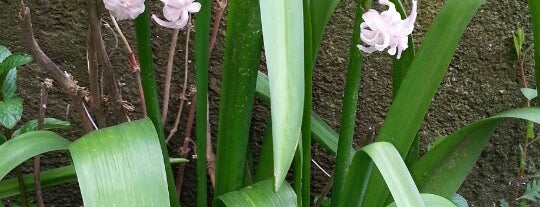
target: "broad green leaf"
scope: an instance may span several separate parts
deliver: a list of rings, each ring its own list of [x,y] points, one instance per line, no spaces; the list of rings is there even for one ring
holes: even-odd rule
[[[292,161],[300,138],[303,109],[304,95],[304,56],[303,23],[302,4],[302,0],[262,0],[260,3],[263,37],[266,55],[270,87],[271,111],[274,157],[274,189],[277,190],[285,178],[290,165]]]
[[[531,100],[537,97],[538,95],[537,91],[536,89],[526,88],[521,88],[520,90],[525,97],[526,98],[530,101]]]
[[[2,101],[0,101],[0,125],[1,125],[9,129],[12,129],[17,123],[21,118],[23,110],[23,106],[22,99],[18,98],[13,98]]]
[[[4,59],[0,64],[0,74],[4,74],[7,70],[24,65],[32,61],[32,57],[28,55],[19,53],[15,53],[17,54],[13,54]]]
[[[431,194],[421,194],[421,196],[423,200],[425,206],[432,207],[458,207],[453,202],[447,199],[437,195]],[[396,203],[393,203],[387,206],[388,207],[397,207]]]
[[[464,32],[468,24],[478,9],[486,0],[447,0],[442,9],[437,16],[428,31],[403,81],[378,135],[377,141],[387,141],[393,143],[402,156],[406,156],[417,132],[436,92],[442,80],[455,51]],[[369,186],[362,197],[369,198],[363,200],[363,206],[382,206],[386,201],[386,196],[382,196],[388,192],[380,174],[374,173],[370,178]],[[370,164],[364,163],[365,167]],[[413,97],[409,94],[415,94]]]
[[[66,129],[70,127],[70,123],[69,122],[53,118],[45,118],[44,121],[43,130],[62,129]],[[31,131],[35,131],[38,130],[38,121],[39,120],[35,119],[28,122],[15,131],[11,136],[16,137],[20,135]]]
[[[40,174],[41,186],[43,188],[60,185],[61,184],[76,182],[77,178],[74,166],[69,165],[67,166],[61,167],[43,171]],[[0,181],[0,199],[11,197],[20,194],[17,178],[8,179]],[[23,175],[24,184],[27,190],[34,190],[34,173]],[[189,161],[183,158],[169,158],[171,164],[186,163]]]
[[[373,164],[366,166],[363,164],[372,160],[383,177],[385,182],[383,185],[388,186],[393,198],[398,206],[408,206],[423,207],[424,203],[416,186],[400,154],[392,144],[387,142],[377,142],[366,146],[357,152],[354,157],[346,177],[345,184],[342,191],[340,200],[339,206],[347,207],[348,206],[360,206],[364,198],[360,196],[365,187],[369,170],[373,168]],[[365,198],[369,200],[374,198]]]
[[[61,184],[73,182],[77,180],[74,167],[70,165],[71,166],[67,166],[44,171],[40,172],[40,183],[42,188],[45,188]],[[7,198],[20,194],[19,188],[19,184],[17,178],[12,179],[4,180],[0,182],[0,199]],[[25,188],[29,191],[33,191],[35,182],[33,174],[27,174],[23,176]]]
[[[6,58],[12,54],[9,50],[9,49],[2,45],[0,45],[0,63],[2,63]]]
[[[215,197],[225,193],[238,190],[242,185],[244,175],[243,171],[238,169],[245,169],[246,158],[255,91],[258,69],[262,46],[262,37],[260,17],[260,13],[258,7],[258,0],[231,0],[228,5],[227,22],[228,20],[225,44],[225,53],[220,97],[217,142],[216,171],[216,182],[214,194]]]
[[[423,192],[436,194],[447,198],[451,198],[465,179],[478,159],[481,152],[489,140],[492,133],[495,129],[504,119],[511,118],[516,118],[528,120],[536,123],[540,123],[540,108],[522,108],[508,111],[463,127],[450,135],[445,139],[435,146],[411,167],[411,172],[419,188]]]
[[[66,149],[70,143],[69,141],[54,133],[49,131],[33,131],[35,132],[30,132],[9,140],[0,146],[0,181],[12,170],[17,166],[26,160],[40,154],[47,152]]]
[[[15,93],[17,88],[17,70],[18,69],[14,68],[8,71],[3,82],[2,89],[3,100],[7,100],[15,97]]]
[[[85,206],[152,206],[163,207],[170,206],[169,195],[164,162],[158,136],[150,118],[125,123],[91,132],[71,144],[69,148],[75,168],[83,200]]]
[[[283,206],[292,207],[296,206],[296,196],[293,190],[286,182],[276,191],[278,192],[274,192],[273,187],[273,183],[271,179],[265,180],[237,191],[227,193],[216,198],[213,205],[219,207],[223,206],[246,207],[285,207]]]

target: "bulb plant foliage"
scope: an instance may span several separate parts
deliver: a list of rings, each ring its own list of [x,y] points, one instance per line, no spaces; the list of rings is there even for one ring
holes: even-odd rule
[[[4,133],[0,135],[0,199],[26,194],[30,187],[40,183],[45,187],[78,181],[85,206],[181,206],[178,194],[185,190],[197,191],[197,206],[364,206],[369,207],[400,206],[467,206],[467,202],[456,193],[477,160],[494,130],[504,119],[522,119],[532,124],[540,124],[540,109],[531,104],[524,108],[511,109],[464,126],[439,141],[423,156],[418,155],[418,133],[422,122],[453,57],[456,49],[470,21],[485,0],[446,0],[419,46],[413,46],[414,26],[419,17],[417,10],[430,7],[428,1],[377,0],[384,10],[375,11],[370,0],[356,0],[354,31],[351,38],[339,134],[312,111],[312,80],[322,36],[339,0],[217,0],[217,15],[227,10],[223,61],[215,155],[209,137],[207,104],[209,60],[221,18],[217,16],[212,23],[212,5],[210,0],[161,0],[163,19],[150,10],[149,1],[129,0],[88,0],[89,14],[97,14],[95,6],[104,6],[116,20],[134,21],[138,54],[129,60],[140,81],[140,93],[148,118],[104,127],[102,122],[94,123],[92,131],[75,141],[70,141],[48,130],[67,127],[69,123],[47,118],[44,126],[38,127],[34,120],[13,131],[22,115],[22,100],[15,95],[15,68],[30,61],[29,56],[12,54],[4,47],[0,47],[0,79],[1,83],[0,124]],[[179,159],[170,158],[159,106],[150,35],[150,24],[173,30],[173,45],[181,28],[189,36],[192,31],[190,18],[195,22],[194,55],[196,83],[189,113],[183,158],[188,154],[190,143],[194,143],[197,167],[197,189],[182,189],[183,165],[174,181],[170,161]],[[353,149],[352,144],[363,60],[385,55],[374,51],[387,51],[393,60],[393,85],[392,104],[374,142],[360,149]],[[53,150],[69,150],[74,165],[41,172],[42,178],[34,180],[28,175],[17,174],[18,178],[6,179],[6,175],[27,159]],[[329,153],[337,157],[332,179],[333,186],[315,199],[311,195],[311,141],[326,148]],[[249,146],[251,121],[255,98],[270,104],[271,113],[259,158],[254,158]],[[100,38],[99,21],[91,22],[88,58],[107,59],[99,50]],[[51,67],[45,54],[39,49],[30,30],[24,30],[29,50],[43,68]],[[540,193],[537,181],[532,181],[519,199],[537,200]],[[535,35],[539,35],[540,6],[537,1],[531,1],[531,14]],[[536,89],[524,87],[523,92],[530,101],[536,96]],[[259,71],[260,57],[264,53],[267,74]],[[99,106],[93,100],[88,103],[98,119]],[[195,143],[189,139],[191,123],[195,123]],[[21,22],[29,22],[29,9],[23,9]],[[540,58],[540,48],[534,48],[536,60]],[[210,187],[214,197],[207,198]],[[523,44],[516,39],[516,48]],[[174,56],[175,47],[171,47],[170,53]],[[129,55],[134,54],[128,45]]]

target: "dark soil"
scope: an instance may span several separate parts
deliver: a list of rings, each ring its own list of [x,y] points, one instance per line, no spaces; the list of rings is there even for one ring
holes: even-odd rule
[[[519,92],[520,82],[512,40],[513,32],[519,24],[526,28],[528,44],[531,38],[528,10],[525,0],[487,1],[479,11],[464,36],[437,95],[433,102],[420,132],[421,151],[426,152],[426,146],[439,136],[447,135],[464,125],[509,109],[523,106],[525,100]],[[35,33],[42,48],[62,69],[71,72],[83,86],[87,85],[85,52],[87,24],[85,3],[78,1],[65,1],[35,0],[27,2],[32,10]],[[466,198],[471,206],[490,206],[499,199],[513,200],[518,159],[518,145],[524,136],[524,124],[518,121],[509,121],[499,128],[482,154],[479,161],[463,185],[459,193]],[[326,32],[314,75],[314,110],[335,129],[339,129],[340,111],[350,38],[352,33],[354,5],[353,1],[342,1]],[[389,107],[391,94],[390,61],[388,55],[382,53],[369,55],[365,59],[357,118],[355,145],[360,148],[379,129]],[[12,51],[27,51],[22,45],[18,20],[19,0],[0,0],[0,44],[5,45]],[[25,114],[24,121],[32,119],[37,110],[40,82],[48,75],[34,63],[19,69],[19,94],[25,99]],[[212,131],[216,135],[217,106],[219,102],[219,91],[223,41],[222,31],[212,59],[210,83]],[[69,101],[59,88],[55,87],[51,93],[47,112],[49,116],[68,119],[74,124],[73,130],[61,133],[72,140],[82,135],[73,116],[66,116]],[[169,30],[154,26],[152,30],[157,80],[163,80],[167,52],[171,34]],[[76,184],[45,189],[47,206],[80,206],[82,202],[77,191]],[[121,82],[126,83],[122,88],[126,100],[138,106],[135,89],[123,51],[120,45],[112,55],[113,63]],[[418,46],[444,0],[420,0],[415,42]],[[252,144],[255,148],[259,147],[268,116],[267,106],[257,101],[253,123],[253,135],[257,139]],[[194,206],[195,179],[193,165],[187,167],[187,176],[182,197],[183,206]],[[184,39],[181,33],[179,43],[172,91],[178,91],[180,86]],[[313,167],[313,193],[318,194],[329,180],[319,169]],[[322,150],[315,150],[314,159],[328,171],[332,172],[334,159]],[[55,153],[44,159],[45,169],[69,163],[69,159],[62,154]],[[537,142],[531,149],[528,173],[536,172],[540,163]],[[122,22],[121,26],[129,37],[133,37],[131,22]],[[172,95],[169,110],[175,111],[178,103],[178,95]],[[108,38],[107,45],[113,48],[115,44],[110,31],[103,29]],[[178,141],[170,149],[172,155],[177,153]],[[159,0],[151,11],[159,12]],[[175,112],[169,115],[168,121],[173,122]],[[528,62],[525,69],[532,71],[532,64]],[[131,118],[141,117],[135,110]],[[533,74],[528,72],[530,84]],[[182,126],[179,133],[184,134]]]

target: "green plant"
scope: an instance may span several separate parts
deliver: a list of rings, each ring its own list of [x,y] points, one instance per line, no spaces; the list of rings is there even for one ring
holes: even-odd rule
[[[352,144],[363,55],[357,47],[361,42],[362,18],[371,6],[370,0],[357,0],[353,37],[351,43],[339,135],[311,111],[312,73],[325,27],[339,0],[327,1],[301,0],[230,0],[229,5],[218,127],[215,173],[207,166],[208,146],[208,71],[211,42],[210,29],[210,1],[202,0],[200,11],[196,14],[195,59],[197,89],[188,123],[196,118],[197,192],[197,206],[207,206],[207,174],[215,177],[214,206],[310,206],[310,162],[312,138],[338,156],[333,180],[334,186],[328,198],[331,206],[456,206],[451,200],[479,157],[491,134],[504,119],[515,118],[540,124],[540,109],[530,107],[510,110],[465,126],[443,139],[421,158],[418,154],[418,130],[443,78],[466,27],[484,0],[447,0],[415,53],[411,36],[400,35],[398,51],[393,61],[393,102],[374,143],[355,151]],[[87,206],[120,205],[178,206],[179,204],[170,166],[153,71],[148,11],[144,11],[135,21],[139,51],[142,86],[149,118],[94,131],[71,144],[51,132],[39,131],[19,135],[29,138],[11,140],[0,146],[0,151],[14,155],[12,163],[17,164],[30,157],[49,150],[68,149],[72,155],[84,202]],[[258,165],[254,167],[248,142],[255,95],[270,103],[271,115]],[[391,4],[408,25],[413,25],[415,14],[407,15],[401,1],[393,0]],[[263,42],[268,72],[268,76],[257,72]],[[123,180],[121,189],[130,189],[113,194],[108,191],[117,179]],[[12,154],[16,143],[30,148],[32,153]],[[22,141],[40,138],[51,143],[37,146]],[[47,177],[47,182],[54,184],[74,179],[66,175],[61,181]],[[289,185],[285,178],[292,165],[293,183]],[[0,163],[0,169],[11,170],[13,164]],[[160,184],[153,190],[146,189],[150,181]],[[132,163],[132,159],[144,161],[144,165]],[[389,1],[378,1],[392,9]],[[190,127],[189,123],[184,137],[189,137]],[[0,181],[0,196],[3,184],[12,180]],[[121,137],[109,143],[110,136]],[[99,43],[100,34],[93,37]],[[120,163],[111,171],[115,162]],[[129,200],[134,197],[145,200]]]

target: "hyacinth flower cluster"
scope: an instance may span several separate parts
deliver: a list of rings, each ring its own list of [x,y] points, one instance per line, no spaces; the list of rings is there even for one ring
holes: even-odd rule
[[[363,52],[370,53],[387,49],[390,55],[397,55],[396,58],[400,59],[402,51],[408,49],[408,36],[412,33],[417,14],[417,1],[412,1],[412,6],[411,13],[405,19],[401,19],[400,13],[396,11],[395,5],[387,0],[378,0],[379,4],[388,6],[388,10],[379,13],[378,11],[371,9],[362,15],[364,22],[360,24],[361,32],[360,38],[367,46],[360,45],[356,46]]]
[[[163,11],[163,15],[166,20],[161,19],[155,15],[152,15],[152,19],[161,26],[173,29],[180,29],[186,26],[189,19],[189,14],[198,12],[201,8],[201,4],[192,0],[161,0],[164,4]],[[110,11],[117,20],[134,19],[139,15],[144,12],[145,8],[144,0],[104,0],[105,7]]]

